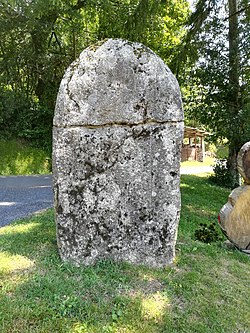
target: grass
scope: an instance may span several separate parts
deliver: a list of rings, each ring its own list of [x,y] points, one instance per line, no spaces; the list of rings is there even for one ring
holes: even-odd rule
[[[192,161],[187,161],[181,162],[181,166],[184,167],[192,167],[209,166],[213,166],[215,162],[215,159],[210,157],[205,157],[204,162]]]
[[[10,175],[19,175],[42,174],[46,174],[51,172],[50,162],[50,158],[47,153],[43,150],[38,148],[31,147],[23,142],[12,140],[4,141],[6,140],[0,140],[0,157],[1,155],[0,164],[0,174],[5,176]]]
[[[227,199],[228,191],[209,184],[204,176],[196,176],[184,175],[182,179],[182,211],[177,244],[176,248],[177,252],[175,265],[162,269],[151,269],[146,267],[108,261],[101,261],[94,266],[77,268],[60,261],[57,251],[53,210],[25,220],[21,220],[0,229],[0,333],[7,333],[65,333],[211,333],[248,333],[250,329],[250,317],[249,313],[250,303],[249,286],[250,266],[249,257],[235,250],[229,250],[220,243],[204,244],[193,239],[193,233],[199,223],[215,221],[219,210]]]

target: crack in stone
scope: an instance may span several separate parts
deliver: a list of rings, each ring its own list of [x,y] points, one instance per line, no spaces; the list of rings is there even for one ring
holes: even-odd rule
[[[79,65],[80,60],[78,59],[71,65],[70,72],[70,76],[68,80],[67,81],[66,88],[66,92],[70,100],[75,104],[79,111],[80,111],[80,106],[77,102],[73,97],[73,95],[69,88],[69,85],[72,79],[74,74],[75,68],[77,68]]]
[[[176,125],[183,122],[183,120],[173,121],[164,121],[154,120],[148,118],[141,122],[135,123],[117,122],[113,122],[102,124],[84,124],[64,125],[66,126],[60,125],[54,125],[55,128],[69,129],[70,128],[84,128],[95,129],[109,127],[133,127],[147,125],[166,125],[164,124]]]

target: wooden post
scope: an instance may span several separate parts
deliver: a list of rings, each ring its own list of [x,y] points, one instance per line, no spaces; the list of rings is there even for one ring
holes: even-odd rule
[[[205,154],[205,143],[204,136],[201,136],[201,143],[202,157],[202,162],[204,162]]]
[[[196,131],[195,133],[195,161],[197,161],[197,148],[196,135]]]

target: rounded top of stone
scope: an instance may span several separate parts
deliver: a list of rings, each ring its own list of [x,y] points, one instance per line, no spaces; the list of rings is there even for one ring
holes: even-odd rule
[[[246,142],[241,148],[238,154],[237,162],[238,166],[238,170],[241,175],[244,179],[245,183],[250,184],[250,141],[248,142]]]
[[[54,120],[54,126],[63,127],[75,126],[121,125],[131,125],[152,122],[183,121],[183,113],[179,85],[171,71],[155,53],[140,43],[133,43],[119,39],[109,39],[89,47],[82,52],[77,60],[72,63],[67,70],[61,82],[57,98]]]

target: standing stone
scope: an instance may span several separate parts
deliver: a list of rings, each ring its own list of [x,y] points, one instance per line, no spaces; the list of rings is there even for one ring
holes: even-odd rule
[[[122,40],[111,39],[83,51],[78,59],[70,65],[63,78],[59,90],[54,118],[53,141],[53,163],[55,204],[58,246],[61,258],[79,264],[94,264],[98,259],[108,258],[118,261],[124,260],[133,263],[161,267],[173,262],[180,209],[179,167],[181,146],[183,135],[183,114],[179,86],[174,76],[159,57],[143,45]]]

